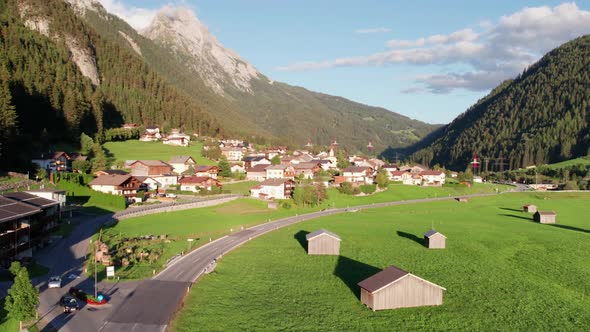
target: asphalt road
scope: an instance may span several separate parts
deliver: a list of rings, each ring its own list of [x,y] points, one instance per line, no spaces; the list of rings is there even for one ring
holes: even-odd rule
[[[346,208],[331,209],[282,219],[265,223],[243,230],[234,233],[207,244],[185,255],[179,259],[148,281],[144,281],[145,285],[137,288],[134,293],[123,302],[124,312],[114,313],[107,320],[100,330],[105,332],[142,331],[149,332],[164,331],[173,315],[181,305],[190,285],[196,281],[206,270],[211,268],[224,255],[243,244],[252,239],[277,229],[304,221],[340,213],[351,212],[367,209],[399,205],[411,204],[454,199],[458,197],[441,197],[371,204]],[[153,282],[161,282],[176,283],[178,287],[167,286],[167,292],[158,292],[157,298],[149,296],[154,292],[151,288],[161,285]],[[170,315],[158,315],[158,319],[154,323],[153,314],[154,310],[161,308],[163,303],[167,303],[165,311]],[[488,196],[497,194],[477,194],[466,197]],[[151,298],[159,300],[147,301]],[[147,325],[146,322],[153,322]]]

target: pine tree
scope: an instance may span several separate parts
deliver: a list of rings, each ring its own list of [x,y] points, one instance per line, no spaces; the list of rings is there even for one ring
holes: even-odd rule
[[[30,281],[27,269],[21,266],[19,262],[13,262],[10,267],[10,271],[14,276],[14,283],[8,291],[8,295],[6,296],[4,308],[8,313],[8,317],[21,321],[32,319],[36,316],[36,308],[39,303],[38,291],[33,286]]]
[[[225,156],[221,156],[220,160],[218,164],[219,170],[220,168],[219,174],[220,176],[225,177],[231,177],[232,173],[231,171],[231,167]]]

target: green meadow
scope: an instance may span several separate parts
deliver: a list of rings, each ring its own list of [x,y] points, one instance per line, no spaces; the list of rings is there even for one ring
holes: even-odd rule
[[[274,231],[247,243],[223,258],[214,272],[201,278],[191,291],[182,310],[172,325],[172,331],[255,331],[270,330],[293,331],[404,331],[422,330],[541,331],[569,330],[574,331],[590,330],[590,240],[590,193],[510,193],[486,197],[473,198],[467,203],[448,201],[406,205],[341,214],[305,222]],[[374,312],[360,304],[358,282],[390,265],[399,267],[446,288],[443,306],[399,309]],[[340,256],[307,256],[305,248],[305,234],[323,227],[338,234],[342,239]],[[557,225],[544,225],[533,222],[531,214],[521,212],[521,205],[535,203],[540,209],[557,211]],[[430,250],[424,247],[422,237],[432,226],[447,236],[447,250]]]
[[[490,185],[479,184],[470,188],[460,185],[453,185],[441,188],[398,185],[391,185],[388,190],[368,196],[355,197],[343,194],[334,189],[329,189],[329,199],[318,206],[296,207],[286,208],[281,206],[278,210],[267,209],[267,202],[247,198],[239,199],[219,206],[155,214],[121,220],[116,225],[104,229],[102,240],[110,246],[117,244],[121,239],[146,235],[168,235],[168,242],[157,241],[145,248],[153,248],[162,251],[162,255],[157,261],[150,263],[144,262],[126,267],[121,269],[117,274],[121,279],[135,279],[149,277],[154,270],[158,271],[162,269],[165,262],[173,256],[189,249],[187,239],[194,239],[190,248],[195,248],[207,242],[229,234],[237,230],[273,220],[334,207],[344,207],[375,203],[421,198],[451,196],[475,193],[494,193],[497,187]],[[250,187],[252,183],[245,182],[234,184],[237,186]],[[502,185],[502,189],[511,188]]]
[[[581,157],[552,164],[546,165],[548,167],[552,169],[556,169],[565,167],[570,166],[582,164],[583,165],[590,165],[590,156],[585,156],[587,157]]]
[[[192,157],[198,165],[213,165],[216,163],[201,156],[202,146],[202,142],[191,142],[188,147],[165,145],[161,142],[142,142],[138,140],[128,140],[119,142],[107,142],[103,144],[107,157],[114,161],[121,160],[121,161],[130,160],[161,160],[165,162],[169,161],[171,157],[181,155],[188,155]]]

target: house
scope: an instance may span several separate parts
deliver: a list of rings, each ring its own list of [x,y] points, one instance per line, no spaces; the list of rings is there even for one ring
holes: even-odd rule
[[[288,150],[287,149],[286,147],[280,146],[278,147],[272,147],[266,150],[265,153],[265,157],[270,160],[275,156],[280,155],[286,154]]]
[[[446,241],[447,237],[440,233],[434,230],[430,230],[424,234],[425,246],[431,249],[442,249],[446,248]]]
[[[220,170],[218,166],[208,165],[201,165],[195,167],[195,176],[202,177],[209,177],[217,180],[218,174]]]
[[[169,188],[177,185],[178,183],[178,176],[173,174],[167,174],[163,175],[157,175],[151,176],[152,179],[158,183],[162,186],[157,188]]]
[[[136,176],[136,179],[141,182],[140,187],[140,189],[151,191],[155,191],[159,189],[165,187],[160,182],[156,180],[152,177],[142,176]]]
[[[552,211],[537,211],[534,215],[534,220],[540,223],[545,224],[555,224],[556,222],[556,213]]]
[[[300,163],[294,166],[293,165],[295,176],[303,176],[303,178],[308,179],[312,179],[316,173],[320,171],[321,167],[319,163],[307,162],[303,163]]]
[[[210,191],[214,187],[222,187],[218,180],[214,179],[210,177],[192,176],[183,176],[177,181],[180,185],[180,191],[188,191],[197,192],[203,189]]]
[[[43,153],[32,158],[31,162],[39,167],[39,168],[44,169],[48,172],[66,172],[71,171],[71,157],[66,153],[62,151],[51,153]]]
[[[382,169],[384,169],[388,171],[389,172],[395,171],[399,171],[399,166],[395,164],[384,164],[382,167]]]
[[[418,173],[422,178],[422,183],[420,183],[424,186],[441,186],[446,183],[445,182],[445,176],[446,178],[445,172],[441,171],[431,170],[425,170],[427,171],[422,171]]]
[[[285,178],[294,179],[295,175],[295,170],[293,166],[283,165],[270,165],[265,168],[266,174],[266,179],[276,179]]]
[[[110,169],[112,170],[100,170],[93,173],[95,177],[98,177],[104,175],[125,175],[129,174],[129,173],[123,170],[116,170]]]
[[[156,141],[162,138],[159,127],[155,126],[147,126],[145,131],[143,135],[141,136],[139,140],[142,141]]]
[[[59,202],[39,197],[25,193],[13,193],[18,195],[18,197],[10,198],[4,195],[0,195],[0,243],[3,250],[0,250],[0,267],[8,268],[11,262],[15,260],[31,258],[34,252],[37,248],[45,246],[49,241],[50,232],[56,229],[58,225],[57,221],[60,215],[55,213],[59,208]]]
[[[271,165],[271,161],[265,157],[263,156],[247,156],[242,158],[243,163],[244,161],[244,166],[246,169],[251,168],[257,165]]]
[[[191,168],[192,166],[193,170],[195,165],[196,165],[196,161],[190,156],[174,156],[169,160],[168,164],[172,167],[172,171],[177,174],[181,174],[185,172]]]
[[[449,174],[451,174],[451,178],[457,178],[458,176],[458,172],[453,171]]]
[[[307,245],[307,249],[308,255],[339,255],[340,249],[341,238],[336,234],[331,232],[324,229],[319,230],[306,235]]]
[[[331,160],[325,159],[313,159],[309,162],[319,164],[320,167],[325,171],[336,168],[336,166]]]
[[[226,157],[228,161],[240,161],[242,160],[244,156],[243,149],[239,147],[221,147],[221,154]]]
[[[263,181],[258,185],[250,189],[251,197],[255,198],[266,199],[287,199],[291,198],[294,186],[294,181],[290,179],[281,178],[283,179],[268,179]]]
[[[66,191],[57,189],[42,188],[42,189],[29,190],[27,191],[26,192],[36,196],[50,200],[57,201],[59,204],[60,208],[64,208],[66,204]]]
[[[418,174],[407,172],[403,172],[405,173],[401,175],[402,183],[405,185],[421,185],[422,183],[422,176]]]
[[[246,171],[244,166],[237,164],[230,166],[231,173],[245,173]]]
[[[523,211],[526,212],[530,213],[534,213],[538,211],[536,206],[532,204],[527,204],[523,206]]]
[[[139,188],[141,183],[138,179],[131,175],[103,175],[92,180],[89,184],[93,190],[111,194],[116,195],[134,196]]]
[[[389,171],[389,180],[394,181],[401,181],[403,180],[403,176],[404,174],[408,174],[408,172],[404,171],[399,171],[395,170],[397,171]]]
[[[190,136],[186,134],[182,133],[180,133],[178,129],[172,129],[170,134],[163,139],[163,143],[168,145],[181,146],[186,147],[189,145],[190,141]]]
[[[374,169],[370,167],[349,166],[342,171],[342,177],[344,178],[344,182],[356,183],[361,184],[372,184],[374,176]]]
[[[415,164],[417,165],[412,166],[410,170],[411,173],[417,174],[421,172],[429,170],[427,169],[429,168],[425,166],[420,164]]]
[[[443,305],[443,292],[447,289],[394,266],[391,266],[358,283],[361,289],[361,302],[374,311],[378,310],[426,306]]]
[[[262,181],[266,179],[266,169],[269,165],[260,164],[255,166],[251,168],[246,168],[246,180]]]
[[[152,176],[163,175],[172,173],[172,166],[160,160],[138,160],[130,164],[131,171],[131,175],[136,176]]]

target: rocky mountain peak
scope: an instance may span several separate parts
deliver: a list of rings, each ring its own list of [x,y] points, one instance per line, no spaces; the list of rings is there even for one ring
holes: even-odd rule
[[[197,73],[201,75],[206,84],[219,94],[223,94],[227,88],[237,89],[244,92],[252,93],[251,80],[257,79],[261,76],[254,66],[242,59],[237,53],[224,47],[190,9],[182,8],[164,7],[154,18],[150,25],[139,32],[144,36],[173,50],[177,55],[186,60],[188,65]]]

